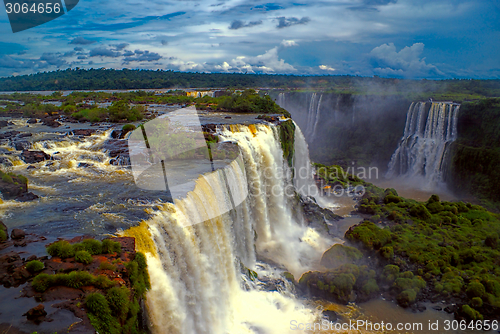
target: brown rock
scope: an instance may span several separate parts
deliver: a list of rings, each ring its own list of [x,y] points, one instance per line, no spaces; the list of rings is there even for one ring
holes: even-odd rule
[[[35,323],[39,323],[45,320],[45,315],[46,317],[47,313],[44,309],[44,305],[40,304],[39,305],[31,309],[22,316],[26,316],[28,320],[34,321]]]
[[[80,298],[82,295],[82,291],[78,289],[62,286],[56,286],[50,288],[45,292],[43,294],[43,301],[64,300],[71,300]]]
[[[13,229],[11,233],[11,238],[15,240],[20,239],[21,239],[25,238],[26,234],[24,230],[19,229],[15,228],[17,229]]]
[[[24,150],[21,155],[21,158],[27,163],[37,163],[46,160],[50,159],[49,155],[42,151],[34,151]]]
[[[78,130],[74,130],[73,133],[76,136],[89,136],[96,132],[96,129],[76,129]]]

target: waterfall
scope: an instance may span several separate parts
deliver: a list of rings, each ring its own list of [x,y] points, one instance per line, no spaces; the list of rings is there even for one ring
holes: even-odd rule
[[[317,126],[319,122],[320,114],[320,110],[323,94],[322,94],[312,93],[309,105],[308,112],[305,134],[306,137],[312,142],[315,136]]]
[[[285,109],[286,97],[285,93],[279,93],[276,103],[281,107]]]
[[[403,138],[394,153],[388,166],[388,170],[386,177],[400,176],[423,179],[425,188],[434,188],[443,182],[443,167],[447,150],[450,144],[457,139],[457,119],[460,105],[450,102],[435,102],[431,103],[419,102],[411,104],[408,110],[407,115]]]
[[[153,333],[190,334],[263,333],[267,334],[296,332],[290,329],[290,320],[306,323],[316,320],[319,310],[306,307],[294,297],[291,285],[281,277],[282,270],[290,271],[298,279],[302,273],[317,266],[322,253],[332,244],[313,229],[302,225],[294,216],[292,208],[295,195],[289,167],[283,157],[277,126],[259,124],[250,126],[234,125],[217,129],[221,140],[238,143],[241,155],[223,169],[204,175],[197,180],[193,191],[189,192],[187,197],[165,205],[147,222],[143,232],[133,234],[137,240],[138,248],[146,252],[152,287],[147,296],[147,306]],[[226,186],[224,174],[230,173],[237,185],[231,188],[232,193],[245,190],[249,193],[245,201],[226,214],[216,215],[220,201],[226,201]],[[260,278],[264,276],[273,280],[286,282],[278,291],[263,291],[258,280],[253,281],[246,275],[243,266],[256,271]],[[307,146],[302,135],[298,135],[294,146],[301,148],[298,154],[305,155]],[[266,269],[265,258],[283,269],[279,271]]]

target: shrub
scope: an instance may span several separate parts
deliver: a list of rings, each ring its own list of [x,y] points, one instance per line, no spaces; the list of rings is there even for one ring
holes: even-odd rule
[[[419,218],[423,220],[426,220],[432,217],[430,213],[424,205],[420,204],[419,205],[413,206],[410,210],[410,215]]]
[[[44,269],[44,265],[41,261],[37,260],[32,260],[26,264],[26,268],[29,272],[33,273],[38,272]]]
[[[110,314],[111,312],[108,302],[104,295],[103,295],[99,293],[91,293],[89,294],[88,294],[85,301],[85,305],[88,310],[92,313],[97,314]]]
[[[83,286],[91,285],[92,284],[94,280],[94,276],[89,273],[90,272],[82,271],[74,271],[66,275],[67,280],[66,285],[69,287],[75,288],[79,288]]]
[[[95,286],[98,288],[103,289],[107,289],[115,285],[115,282],[111,281],[107,276],[103,275],[99,275],[98,277],[94,279],[93,284]]]
[[[477,308],[481,308],[483,304],[483,302],[481,298],[479,297],[474,297],[473,299],[472,297],[471,303],[472,307]]]
[[[8,238],[6,231],[1,228],[0,229],[0,242],[7,240]]]
[[[115,253],[115,252],[119,254],[121,253],[121,244],[118,242],[113,241],[109,239],[106,239],[102,241],[102,253],[105,254]]]
[[[462,307],[462,311],[465,316],[470,320],[483,320],[483,317],[479,312],[472,308],[468,305],[463,305]]]
[[[434,194],[432,195],[431,196],[427,202],[427,203],[431,204],[432,203],[440,202],[440,199],[438,195]]]
[[[125,124],[122,128],[122,136],[127,133],[136,129],[136,126],[132,124]]]
[[[393,203],[397,203],[402,202],[402,199],[396,195],[390,194],[384,198],[384,203],[386,204]]]
[[[98,255],[102,253],[102,245],[100,241],[99,240],[91,239],[86,239],[81,242],[81,244],[85,250],[92,255]]]
[[[52,244],[47,247],[47,253],[53,257],[67,258],[72,257],[75,255],[74,250],[72,246],[69,242],[65,240],[61,240]]]
[[[75,261],[78,262],[82,263],[87,265],[93,262],[93,260],[92,255],[88,252],[84,250],[80,250],[82,251],[77,251],[75,255]]]
[[[106,297],[108,301],[111,310],[113,314],[121,319],[125,319],[128,312],[130,300],[130,292],[127,288],[123,287],[114,287],[109,289]]]
[[[108,262],[101,262],[99,266],[99,269],[104,270],[109,270],[116,271],[116,267],[112,264]]]
[[[467,294],[470,298],[477,297],[482,297],[486,292],[484,285],[479,282],[475,281],[474,281],[470,283],[469,283],[466,290]]]
[[[407,307],[416,300],[416,296],[417,294],[415,290],[411,289],[407,289],[407,290],[402,291],[397,297],[398,304],[403,307]]]
[[[39,292],[43,292],[49,288],[52,282],[52,276],[47,274],[41,274],[37,275],[33,280],[32,285],[35,290]]]

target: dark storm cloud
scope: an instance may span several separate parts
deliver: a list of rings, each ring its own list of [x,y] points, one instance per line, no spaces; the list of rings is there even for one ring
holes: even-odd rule
[[[156,61],[160,60],[163,57],[157,53],[146,50],[142,51],[143,50],[135,50],[135,56],[127,56],[124,60],[124,64],[127,64],[133,61],[140,62],[149,62]]]
[[[278,19],[278,23],[277,28],[282,28],[289,27],[295,25],[305,24],[311,21],[309,17],[303,17],[300,19],[299,19],[295,17],[285,18],[287,17],[279,17]]]
[[[236,30],[241,28],[257,26],[257,25],[261,25],[263,23],[262,20],[249,22],[250,23],[245,23],[244,21],[238,20],[234,20],[229,27],[229,29]]]
[[[97,41],[91,40],[89,40],[82,37],[77,37],[73,39],[69,44],[83,45],[87,45],[95,43]]]
[[[107,49],[103,47],[99,47],[91,50],[90,51],[89,56],[92,57],[107,57],[116,58],[122,55],[120,54],[122,53]]]
[[[114,47],[114,51],[120,51],[122,50],[130,44],[127,43],[122,43],[118,44],[110,45],[110,46]]]

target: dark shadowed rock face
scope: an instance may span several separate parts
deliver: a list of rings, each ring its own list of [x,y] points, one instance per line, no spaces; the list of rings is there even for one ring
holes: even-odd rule
[[[24,150],[21,155],[21,158],[27,163],[37,163],[46,160],[50,159],[49,155],[42,151],[34,151]]]

